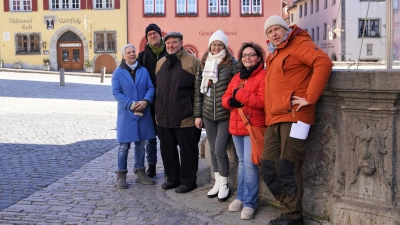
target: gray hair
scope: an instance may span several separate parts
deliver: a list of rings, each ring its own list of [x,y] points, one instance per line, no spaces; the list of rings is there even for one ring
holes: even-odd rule
[[[131,44],[127,44],[123,46],[122,49],[122,56],[125,56],[125,52],[126,48],[131,47],[132,47],[136,50],[135,46]]]

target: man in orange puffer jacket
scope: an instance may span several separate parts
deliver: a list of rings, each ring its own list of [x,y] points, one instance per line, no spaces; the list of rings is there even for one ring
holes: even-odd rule
[[[315,105],[322,94],[327,83],[332,69],[332,63],[327,54],[316,46],[307,32],[296,25],[290,26],[279,16],[271,16],[266,20],[264,27],[268,40],[268,49],[270,53],[266,61],[267,74],[265,81],[265,122],[268,126],[265,136],[265,143],[261,161],[261,168],[264,181],[273,195],[282,205],[282,216],[270,221],[268,225],[300,225],[304,224],[302,213],[303,179],[301,169],[306,155],[306,143],[310,125],[314,125],[315,119]]]

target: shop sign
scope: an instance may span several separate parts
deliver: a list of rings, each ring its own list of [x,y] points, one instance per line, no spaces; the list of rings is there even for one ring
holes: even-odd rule
[[[33,24],[33,20],[32,18],[30,19],[13,18],[12,18],[9,18],[9,22],[13,24],[17,25],[21,24],[22,29],[27,30],[31,30],[33,27],[32,22]]]

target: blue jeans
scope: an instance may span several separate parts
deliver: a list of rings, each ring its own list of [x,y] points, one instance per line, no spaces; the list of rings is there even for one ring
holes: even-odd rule
[[[156,165],[157,163],[157,138],[155,138],[146,141],[146,157],[148,164]]]
[[[144,141],[135,142],[134,153],[134,171],[136,171],[139,169],[145,169],[144,164],[145,150],[144,145],[145,147],[145,141],[143,140]],[[118,170],[127,170],[127,164],[128,154],[130,147],[131,143],[120,143],[120,145],[118,151],[118,157],[117,162],[118,160]]]
[[[244,207],[249,207],[255,209],[257,208],[257,204],[259,185],[259,171],[257,166],[252,163],[251,156],[251,145],[250,136],[236,136],[232,135],[239,163],[238,170],[238,178],[237,199],[243,202]]]

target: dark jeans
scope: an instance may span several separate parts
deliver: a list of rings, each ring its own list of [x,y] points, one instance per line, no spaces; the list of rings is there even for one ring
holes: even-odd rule
[[[268,126],[265,136],[264,145],[261,161],[261,168],[263,179],[266,184],[273,195],[282,205],[282,214],[287,217],[293,219],[301,218],[302,212],[302,199],[304,191],[303,186],[303,178],[301,170],[304,162],[306,151],[306,140],[303,140],[289,137],[292,123],[280,123]]]
[[[160,149],[164,167],[164,171],[168,182],[176,183],[180,183],[183,185],[191,186],[196,184],[199,159],[199,150],[198,145],[201,134],[201,130],[195,127],[181,128],[164,128],[157,125],[158,133],[158,137],[160,141]]]
[[[210,148],[211,160],[214,172],[219,172],[220,176],[227,177],[230,175],[229,168],[229,159],[227,153],[227,146],[231,136],[229,132],[229,120],[221,121],[212,121],[203,118],[204,123]]]

